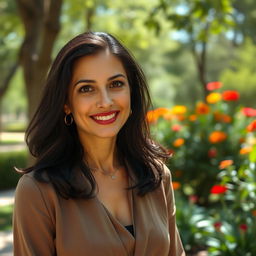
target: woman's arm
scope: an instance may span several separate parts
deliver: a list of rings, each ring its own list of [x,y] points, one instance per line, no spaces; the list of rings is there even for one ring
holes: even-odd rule
[[[164,167],[164,177],[165,191],[168,210],[169,227],[170,245],[170,250],[168,255],[171,256],[185,256],[185,254],[179,234],[176,224],[176,219],[175,212],[176,214],[176,209],[173,190],[172,186],[172,182],[170,170],[165,166]]]
[[[14,256],[51,256],[56,255],[55,250],[55,226],[54,221],[50,214],[49,203],[47,208],[47,203],[45,198],[36,181],[28,175],[23,175],[18,183],[15,194],[15,201],[13,217],[14,250]]]

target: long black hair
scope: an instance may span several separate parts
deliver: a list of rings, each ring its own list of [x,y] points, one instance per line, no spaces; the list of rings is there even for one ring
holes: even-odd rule
[[[145,118],[147,112],[151,104],[148,88],[145,76],[142,70],[128,51],[116,38],[109,34],[101,32],[87,32],[77,36],[68,42],[59,52],[50,69],[39,105],[26,131],[26,142],[31,153],[36,159],[34,165],[21,171],[21,172],[26,173],[34,171],[34,176],[38,181],[45,182],[50,182],[58,193],[65,198],[92,198],[95,194],[96,182],[88,166],[83,160],[85,152],[79,140],[75,123],[69,126],[65,126],[64,119],[65,115],[64,110],[64,106],[67,102],[68,98],[68,91],[72,75],[72,69],[75,61],[81,57],[96,54],[107,49],[120,60],[126,72],[131,90],[131,105],[132,113],[117,135],[117,146],[119,155],[124,163],[128,163],[132,172],[136,178],[136,183],[132,188],[138,189],[138,194],[142,196],[158,187],[161,181],[162,168],[158,160],[167,160],[167,155],[163,148],[152,141],[150,137],[149,128]]]

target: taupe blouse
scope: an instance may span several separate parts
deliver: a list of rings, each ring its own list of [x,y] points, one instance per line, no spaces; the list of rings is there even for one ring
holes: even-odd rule
[[[56,193],[51,184],[36,181],[33,176],[33,172],[22,176],[17,186],[15,196],[15,204],[13,218],[14,244],[14,256],[51,256],[55,255],[60,256],[185,256],[176,225],[175,216],[175,208],[173,192],[171,184],[171,178],[169,170],[165,167],[165,173],[163,181],[160,187],[154,191],[147,194],[143,197],[138,196],[135,192],[130,190],[129,194],[133,218],[133,223],[135,234],[134,238],[131,234],[104,206],[97,197],[88,200],[80,199],[71,199],[67,200],[61,197]],[[130,178],[130,184],[134,184]]]

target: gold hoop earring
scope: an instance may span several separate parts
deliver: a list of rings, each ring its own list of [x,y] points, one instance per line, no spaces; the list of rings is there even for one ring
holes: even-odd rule
[[[64,118],[64,122],[66,125],[67,126],[71,126],[74,120],[72,114],[66,114]]]

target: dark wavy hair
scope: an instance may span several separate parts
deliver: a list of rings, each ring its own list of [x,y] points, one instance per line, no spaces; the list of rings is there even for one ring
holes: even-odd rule
[[[83,160],[85,152],[79,140],[75,123],[70,126],[66,126],[64,122],[64,105],[67,101],[68,97],[68,91],[72,75],[72,69],[75,61],[84,56],[94,55],[101,51],[108,50],[121,61],[126,72],[131,90],[131,105],[132,113],[117,135],[117,147],[120,159],[126,164],[133,173],[136,180],[135,185],[127,189],[137,188],[138,194],[142,196],[158,187],[162,179],[162,168],[159,164],[159,158],[163,161],[168,157],[164,149],[150,138],[149,128],[145,118],[147,112],[151,104],[148,88],[144,73],[135,60],[125,47],[113,36],[109,34],[101,32],[87,32],[77,36],[68,42],[59,52],[50,69],[39,105],[26,131],[26,142],[31,154],[35,157],[35,161],[34,165],[21,171],[23,173],[34,171],[34,177],[41,182],[50,182],[58,193],[65,198],[84,198],[88,199],[95,196],[96,182],[87,164]]]

